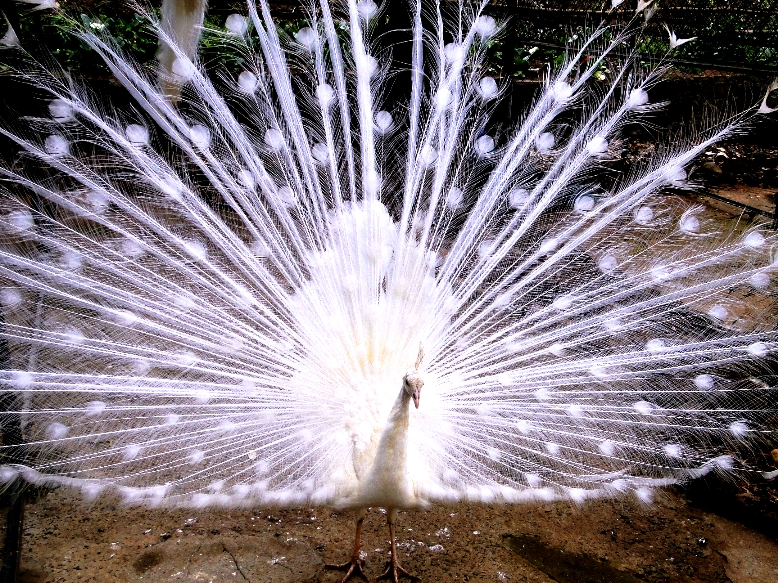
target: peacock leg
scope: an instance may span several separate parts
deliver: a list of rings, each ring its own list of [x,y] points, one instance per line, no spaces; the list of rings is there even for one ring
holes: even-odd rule
[[[340,582],[344,583],[349,580],[352,576],[356,576],[368,581],[368,578],[364,572],[364,559],[360,558],[361,536],[363,524],[366,514],[365,509],[360,509],[356,511],[356,528],[355,541],[352,555],[350,561],[342,564],[326,564],[325,569],[339,570],[346,571],[345,577]]]
[[[391,544],[391,560],[386,564],[386,569],[381,575],[377,577],[376,581],[387,579],[392,581],[392,583],[399,583],[400,577],[404,576],[412,580],[419,580],[419,578],[411,574],[400,565],[397,559],[395,535],[395,526],[398,514],[397,509],[387,509],[387,520],[389,525]]]

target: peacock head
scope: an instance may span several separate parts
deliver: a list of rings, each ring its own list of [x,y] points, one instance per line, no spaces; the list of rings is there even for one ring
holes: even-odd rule
[[[419,404],[421,387],[425,384],[423,380],[416,370],[405,374],[403,378],[403,387],[406,392],[413,400],[415,406],[418,410]]]
[[[403,378],[403,387],[406,392],[413,400],[415,406],[418,410],[420,397],[420,392],[424,382],[418,371],[424,356],[423,346],[420,343],[417,359],[415,365],[414,370],[405,374]]]

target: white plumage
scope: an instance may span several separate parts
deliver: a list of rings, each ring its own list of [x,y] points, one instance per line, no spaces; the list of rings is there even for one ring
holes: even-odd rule
[[[180,97],[181,85],[185,83],[189,75],[188,63],[195,59],[208,0],[162,0],[160,30],[164,33],[160,38],[160,45],[157,57],[160,65],[159,77],[160,81],[160,91],[167,99],[173,103],[177,102]],[[185,59],[178,60],[178,55],[182,53]],[[173,49],[175,44],[177,51]]]
[[[82,91],[54,77],[40,82],[51,91],[50,119],[36,119],[28,136],[2,128],[33,164],[51,167],[48,178],[13,166],[0,170],[5,179],[0,268],[6,338],[12,350],[12,369],[0,373],[14,403],[4,423],[20,422],[25,444],[3,447],[2,479],[78,487],[88,499],[112,492],[129,502],[156,505],[322,505],[388,508],[392,528],[397,509],[464,500],[485,503],[633,495],[648,502],[651,488],[716,471],[737,471],[744,440],[771,431],[763,423],[776,392],[763,378],[775,347],[776,234],[762,226],[719,222],[666,190],[687,187],[696,156],[752,120],[753,111],[678,141],[623,174],[607,170],[625,125],[640,121],[657,108],[648,95],[664,68],[643,72],[613,56],[632,32],[598,30],[548,81],[519,126],[492,133],[488,117],[507,82],[487,76],[482,66],[488,40],[498,28],[482,7],[460,5],[451,19],[414,9],[410,93],[404,103],[384,103],[381,88],[390,77],[390,65],[369,34],[380,10],[373,2],[348,0],[334,18],[326,1],[311,7],[310,25],[291,38],[279,37],[266,4],[249,2],[249,22],[233,16],[223,41],[243,52],[247,69],[214,85],[162,26],[162,44],[171,47],[184,94],[178,108],[108,40],[86,30],[82,37],[107,63],[137,103],[132,113],[101,109]],[[607,58],[613,71],[610,86],[599,86],[594,76]],[[360,569],[358,538],[350,568]],[[402,569],[393,562],[386,575],[397,579]]]

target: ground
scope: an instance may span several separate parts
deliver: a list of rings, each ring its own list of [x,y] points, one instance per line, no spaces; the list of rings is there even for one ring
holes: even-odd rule
[[[464,504],[400,513],[398,533],[399,555],[405,567],[426,582],[469,581],[502,581],[532,583],[583,583],[692,582],[773,583],[778,580],[778,528],[768,524],[764,533],[696,506],[682,490],[659,491],[650,506],[629,499],[594,501],[578,506],[567,503],[515,506],[473,506]],[[325,563],[346,561],[353,537],[353,520],[349,512],[326,509],[169,510],[125,507],[107,500],[88,505],[67,490],[54,490],[26,504],[20,583],[120,582],[155,581],[286,583],[333,583],[340,580],[339,573],[323,569]],[[389,549],[385,517],[379,509],[372,509],[366,521],[363,548],[367,555],[367,573],[373,578],[382,571]]]

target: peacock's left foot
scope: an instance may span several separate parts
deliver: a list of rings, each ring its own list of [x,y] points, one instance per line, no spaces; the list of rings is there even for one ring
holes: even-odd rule
[[[399,583],[400,577],[404,576],[413,581],[420,581],[419,577],[411,574],[406,570],[397,562],[394,560],[386,562],[386,569],[382,574],[377,577],[376,582],[385,579],[390,580],[394,583]]]

